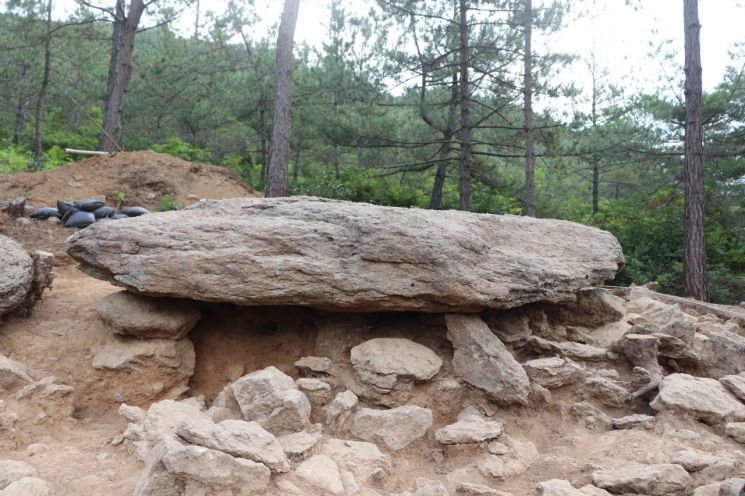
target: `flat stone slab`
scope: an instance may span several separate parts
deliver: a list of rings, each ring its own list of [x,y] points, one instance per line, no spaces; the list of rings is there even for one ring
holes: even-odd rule
[[[184,210],[151,214],[118,222],[100,222],[74,234],[65,243],[65,250],[80,263],[83,271],[138,293],[248,305],[295,305],[360,312],[385,311],[473,312],[488,308],[510,308],[537,301],[572,302],[578,289],[612,279],[624,262],[620,245],[609,232],[565,221],[447,211],[387,207],[307,197],[284,198],[246,198],[202,202]]]

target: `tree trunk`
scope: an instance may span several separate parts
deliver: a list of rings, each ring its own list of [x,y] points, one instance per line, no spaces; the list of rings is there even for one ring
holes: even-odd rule
[[[469,40],[468,9],[467,0],[460,0],[459,5],[460,16],[459,27],[460,44],[459,49],[460,82],[459,86],[460,92],[460,153],[459,166],[460,180],[459,184],[460,200],[460,210],[470,211],[470,181],[472,161],[470,109],[469,61]]]
[[[451,99],[449,104],[448,119],[447,124],[443,132],[443,139],[444,141],[440,155],[442,160],[437,167],[431,198],[430,208],[436,210],[441,208],[442,194],[446,176],[450,154],[452,150],[452,141],[454,134],[454,130],[459,92],[458,83],[458,73],[457,71],[452,74],[451,89]]]
[[[20,139],[24,129],[28,110],[29,99],[27,95],[20,95],[16,109],[15,116],[14,131],[12,139],[12,143],[16,145],[20,144]]]
[[[686,75],[685,92],[686,119],[685,134],[685,161],[684,174],[685,190],[684,235],[684,295],[703,301],[708,301],[709,293],[707,276],[704,231],[704,198],[702,108],[702,72],[700,52],[700,25],[698,13],[698,0],[684,0],[685,48],[685,71]]]
[[[593,222],[597,223],[596,222],[596,218],[599,211],[599,161],[593,157],[592,170],[592,208]]]
[[[298,138],[298,140],[296,144],[295,157],[293,169],[293,177],[296,181],[300,173],[301,165],[302,142],[302,138]]]
[[[35,122],[34,153],[34,164],[35,168],[39,166],[42,152],[42,122],[45,96],[48,88],[51,60],[51,53],[50,49],[51,37],[51,32],[52,0],[48,0],[47,5],[46,31],[44,39],[44,64],[42,81],[36,105]]]
[[[261,162],[260,179],[263,184],[266,184],[267,179],[268,157],[266,131],[267,127],[266,122],[266,112],[265,103],[262,99],[260,103],[259,117],[260,137],[260,146]]]
[[[267,183],[264,194],[268,197],[278,197],[287,195],[288,183],[288,167],[291,124],[291,107],[293,60],[293,38],[298,15],[299,0],[285,0],[284,8],[279,28],[277,43],[275,93],[272,134]]]
[[[525,150],[525,193],[526,215],[535,217],[536,213],[536,198],[534,186],[534,132],[532,102],[533,83],[532,66],[532,0],[525,0],[524,27],[524,73],[523,92],[524,96]]]
[[[133,70],[133,53],[135,37],[140,20],[145,7],[143,0],[131,0],[128,14],[125,10],[125,0],[117,0],[115,10],[106,99],[104,106],[104,112],[102,130],[99,143],[100,150],[111,152],[121,150],[123,113],[125,97]]]

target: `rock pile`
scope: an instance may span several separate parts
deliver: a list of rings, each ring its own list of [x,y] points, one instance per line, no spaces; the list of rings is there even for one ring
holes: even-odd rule
[[[256,495],[364,496],[523,495],[568,496],[595,495],[740,495],[745,485],[745,313],[713,306],[692,308],[670,302],[644,287],[610,290],[586,286],[611,277],[623,260],[614,238],[601,231],[558,222],[385,208],[301,198],[211,202],[168,216],[153,215],[128,222],[126,230],[115,223],[101,223],[71,236],[66,248],[88,272],[128,288],[101,301],[97,313],[113,333],[93,359],[94,367],[147,376],[149,371],[168,372],[160,400],[144,408],[123,404],[119,411],[129,425],[116,443],[124,442],[145,465],[134,494],[139,496]],[[255,305],[297,305],[321,309],[307,311],[306,355],[290,357],[295,365],[265,364],[242,371],[208,395],[186,394],[196,361],[189,333],[211,306],[187,300]],[[558,448],[544,442],[551,429],[570,424]],[[338,309],[355,312],[396,311],[400,313],[328,313]],[[612,444],[595,448],[581,437]],[[284,312],[275,308],[276,322],[283,322]],[[604,456],[588,459],[582,449]],[[538,416],[550,425],[533,425]]]

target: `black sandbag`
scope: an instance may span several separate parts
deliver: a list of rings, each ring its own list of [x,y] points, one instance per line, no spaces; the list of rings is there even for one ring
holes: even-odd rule
[[[83,228],[88,226],[92,224],[96,221],[94,214],[90,212],[80,211],[71,214],[64,224],[64,228]]]
[[[128,207],[124,208],[119,212],[129,217],[135,217],[149,213],[147,209],[137,206]]]
[[[94,199],[83,199],[81,200],[77,200],[73,202],[74,207],[80,210],[88,212],[92,212],[104,206],[105,202],[100,200]]]
[[[30,215],[30,218],[43,220],[52,217],[61,218],[62,216],[57,208],[49,207],[42,207]]]

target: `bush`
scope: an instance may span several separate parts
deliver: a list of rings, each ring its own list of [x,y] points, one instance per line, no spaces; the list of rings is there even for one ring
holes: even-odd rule
[[[160,197],[156,209],[157,211],[161,212],[177,210],[181,209],[182,207],[175,199],[172,194],[168,193]]]
[[[210,162],[210,153],[206,150],[192,145],[174,137],[175,138],[169,138],[165,143],[153,145],[152,150],[156,152],[168,154],[185,160],[197,162]]]

